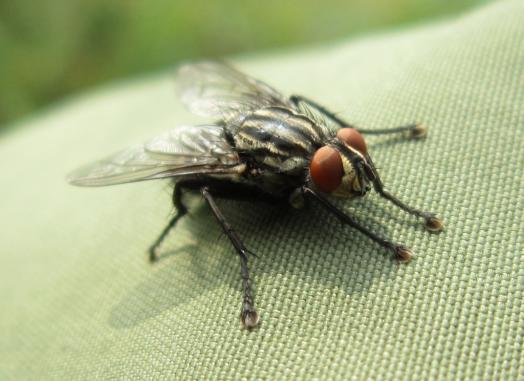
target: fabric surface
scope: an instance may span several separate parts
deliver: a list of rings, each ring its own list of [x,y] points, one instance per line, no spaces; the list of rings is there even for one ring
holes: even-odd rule
[[[156,181],[93,189],[69,187],[63,178],[71,169],[180,124],[204,122],[182,109],[173,92],[172,72],[100,90],[27,121],[0,140],[1,191],[0,342],[0,379],[345,379],[364,380],[423,379],[524,380],[523,334],[524,232],[524,2],[517,0],[494,3],[451,21],[299,51],[236,60],[238,67],[286,92],[306,95],[337,111],[356,125],[379,128],[420,120],[431,129],[425,141],[405,141],[382,137],[369,138],[370,151],[387,187],[408,203],[438,212],[447,226],[441,235],[426,234],[420,223],[373,194],[359,202],[336,201],[338,205],[377,231],[413,248],[417,258],[407,265],[395,264],[384,250],[316,207],[296,211],[245,202],[220,201],[220,206],[249,248],[259,256],[251,262],[257,306],[262,320],[260,328],[252,332],[241,329],[238,317],[241,299],[239,260],[199,196],[191,198],[191,213],[169,237],[162,249],[162,261],[152,266],[147,263],[147,249],[166,224],[171,212],[169,182]]]

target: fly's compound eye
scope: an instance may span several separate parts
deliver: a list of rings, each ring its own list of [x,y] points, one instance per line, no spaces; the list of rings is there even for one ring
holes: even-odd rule
[[[329,193],[335,190],[340,185],[344,171],[341,157],[339,152],[335,149],[328,146],[324,146],[316,151],[311,161],[310,168],[310,175],[316,187],[322,192]]]
[[[343,128],[337,131],[337,137],[349,146],[364,155],[367,154],[367,148],[366,143],[363,137],[360,132],[359,132],[354,128]]]

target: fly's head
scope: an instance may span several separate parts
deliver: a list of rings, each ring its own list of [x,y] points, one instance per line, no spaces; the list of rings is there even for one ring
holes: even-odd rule
[[[336,137],[331,140],[324,146],[318,149],[313,156],[310,163],[310,178],[316,188],[322,192],[331,194],[342,197],[350,197],[363,196],[369,191],[371,183],[376,179],[375,170],[369,158],[365,141],[361,134],[355,128],[343,128],[337,131]]]

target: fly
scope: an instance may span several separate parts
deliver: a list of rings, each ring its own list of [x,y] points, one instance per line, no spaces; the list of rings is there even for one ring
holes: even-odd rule
[[[187,210],[182,200],[182,189],[200,192],[215,218],[231,242],[240,259],[243,294],[240,318],[246,328],[253,328],[260,322],[254,303],[248,266],[249,251],[221,211],[214,199],[248,197],[254,199],[286,200],[294,207],[301,207],[307,199],[317,203],[338,218],[342,224],[351,226],[392,253],[399,261],[408,261],[413,253],[408,247],[374,233],[332,203],[327,196],[351,198],[364,196],[372,187],[378,194],[411,215],[423,219],[426,229],[435,233],[443,230],[443,223],[435,214],[410,207],[386,190],[368,151],[363,134],[383,134],[400,133],[415,137],[423,137],[427,131],[417,123],[386,130],[366,130],[354,127],[320,105],[302,96],[287,97],[263,82],[250,77],[225,64],[216,62],[205,62],[181,66],[176,79],[178,95],[185,105],[195,114],[215,118],[215,123],[197,126],[182,126],[171,130],[143,144],[134,146],[107,158],[81,168],[69,175],[69,183],[80,186],[102,186],[154,179],[169,178],[174,180],[173,202],[177,212],[149,250],[150,260],[155,261],[162,242]]]

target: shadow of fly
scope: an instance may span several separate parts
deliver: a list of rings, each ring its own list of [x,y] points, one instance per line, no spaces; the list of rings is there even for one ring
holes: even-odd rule
[[[144,144],[133,146],[107,158],[81,168],[69,175],[69,183],[80,186],[103,186],[169,177],[174,180],[173,202],[177,212],[150,249],[150,261],[155,261],[162,242],[187,210],[182,200],[182,190],[190,190],[200,192],[215,218],[231,242],[240,259],[243,294],[240,318],[245,327],[252,328],[258,324],[259,318],[255,308],[248,265],[249,251],[217,205],[215,198],[250,198],[256,200],[285,200],[296,208],[301,208],[308,199],[319,204],[338,218],[341,223],[351,226],[390,252],[400,261],[408,261],[413,253],[408,247],[374,233],[332,203],[327,196],[351,198],[362,197],[373,187],[378,194],[411,215],[423,219],[427,230],[434,232],[442,231],[442,221],[433,213],[410,207],[386,190],[367,149],[363,134],[390,134],[397,133],[416,138],[424,137],[427,131],[417,123],[384,130],[364,130],[353,126],[318,104],[302,96],[286,97],[265,83],[250,77],[225,64],[216,62],[203,62],[181,66],[176,77],[177,90],[181,100],[195,114],[215,118],[215,123],[196,126],[180,126],[152,139]]]

